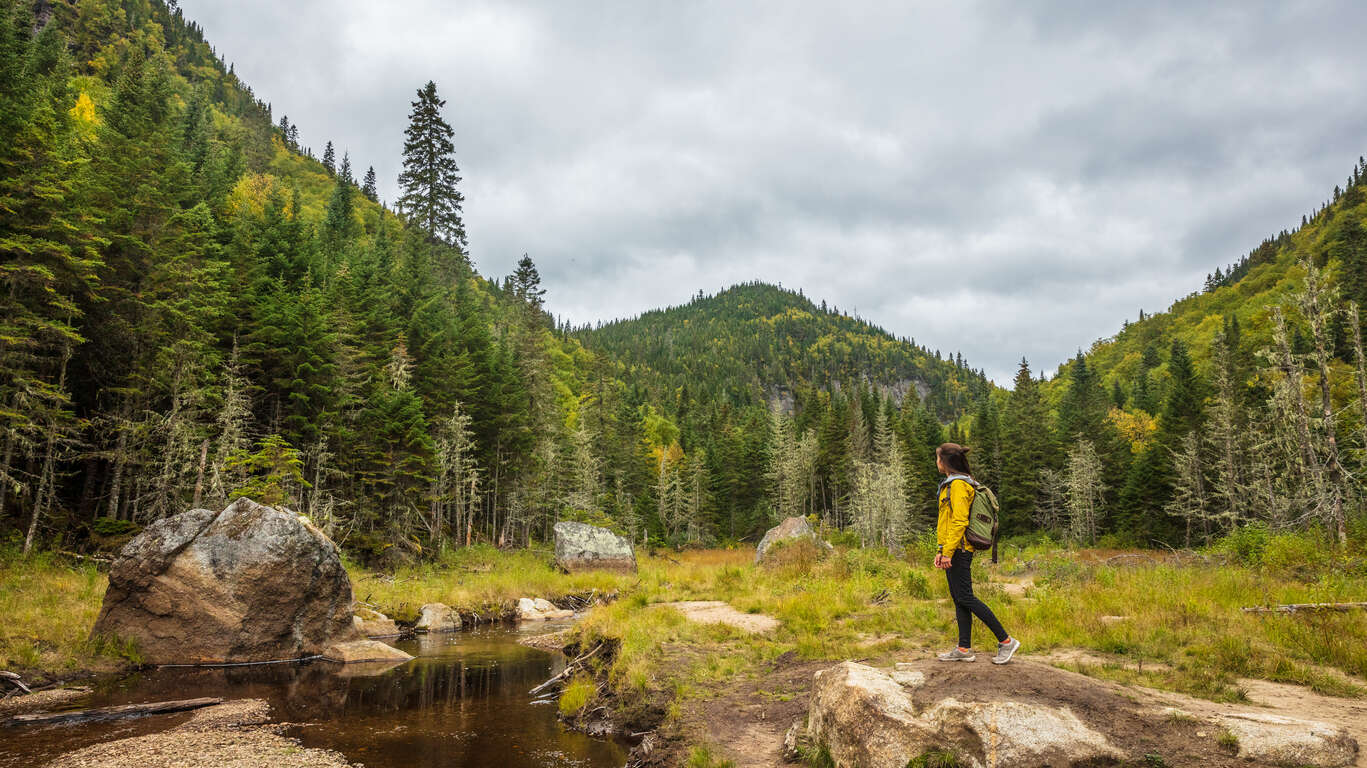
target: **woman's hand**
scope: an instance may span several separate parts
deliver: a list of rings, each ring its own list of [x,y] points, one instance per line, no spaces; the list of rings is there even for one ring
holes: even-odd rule
[[[939,569],[947,569],[951,567],[951,558],[942,554],[937,554],[934,563],[935,567]]]

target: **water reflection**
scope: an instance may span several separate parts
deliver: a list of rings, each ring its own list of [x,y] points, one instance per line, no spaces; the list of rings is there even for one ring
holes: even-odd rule
[[[626,751],[617,743],[566,732],[557,721],[554,706],[531,705],[527,691],[563,668],[562,657],[516,644],[517,630],[489,626],[470,632],[432,635],[395,644],[418,658],[398,666],[315,664],[260,666],[219,669],[157,669],[102,683],[86,706],[206,696],[267,699],[277,720],[291,724],[286,732],[308,745],[333,749],[372,768],[586,766],[622,766]],[[120,725],[63,727],[25,733],[20,741],[0,744],[0,766],[24,764],[82,745],[166,728],[185,719],[161,717]]]

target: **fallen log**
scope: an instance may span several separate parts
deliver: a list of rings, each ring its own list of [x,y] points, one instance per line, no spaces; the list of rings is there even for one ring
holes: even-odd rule
[[[1288,614],[1300,612],[1336,611],[1343,612],[1358,609],[1367,609],[1367,602],[1345,602],[1341,603],[1323,603],[1287,604],[1272,606],[1258,606],[1244,607],[1240,610],[1246,613],[1275,613]]]
[[[2,725],[7,727],[25,725],[85,722],[139,717],[192,710],[223,703],[224,699],[217,697],[206,697],[193,699],[122,705],[61,712],[39,713],[20,715],[4,720]]]

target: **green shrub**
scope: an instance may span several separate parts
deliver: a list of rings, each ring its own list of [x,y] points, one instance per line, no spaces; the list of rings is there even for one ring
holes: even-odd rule
[[[841,530],[833,532],[826,537],[828,542],[836,547],[849,548],[855,548],[859,547],[861,543],[857,534],[852,530]]]
[[[931,591],[928,580],[922,573],[908,569],[903,575],[903,586],[907,594],[911,597],[918,599],[927,599],[931,597]]]
[[[1296,533],[1286,532],[1271,535],[1268,539],[1262,556],[1263,566],[1273,572],[1304,576],[1318,572],[1324,568],[1332,558],[1333,547],[1311,532]]]
[[[1270,535],[1265,524],[1255,522],[1243,526],[1232,532],[1217,544],[1216,548],[1223,551],[1240,564],[1251,566],[1261,566]]]
[[[1048,557],[1040,563],[1036,583],[1058,586],[1080,583],[1088,577],[1089,573],[1087,568],[1083,564],[1073,557],[1065,556]]]

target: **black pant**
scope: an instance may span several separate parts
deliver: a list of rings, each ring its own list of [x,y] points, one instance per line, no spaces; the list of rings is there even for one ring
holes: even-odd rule
[[[950,568],[945,571],[952,599],[955,605],[959,637],[958,646],[964,648],[971,647],[972,617],[976,615],[993,633],[999,642],[1005,641],[1009,636],[991,610],[973,594],[971,575],[971,567],[973,552],[958,550],[952,556]]]

